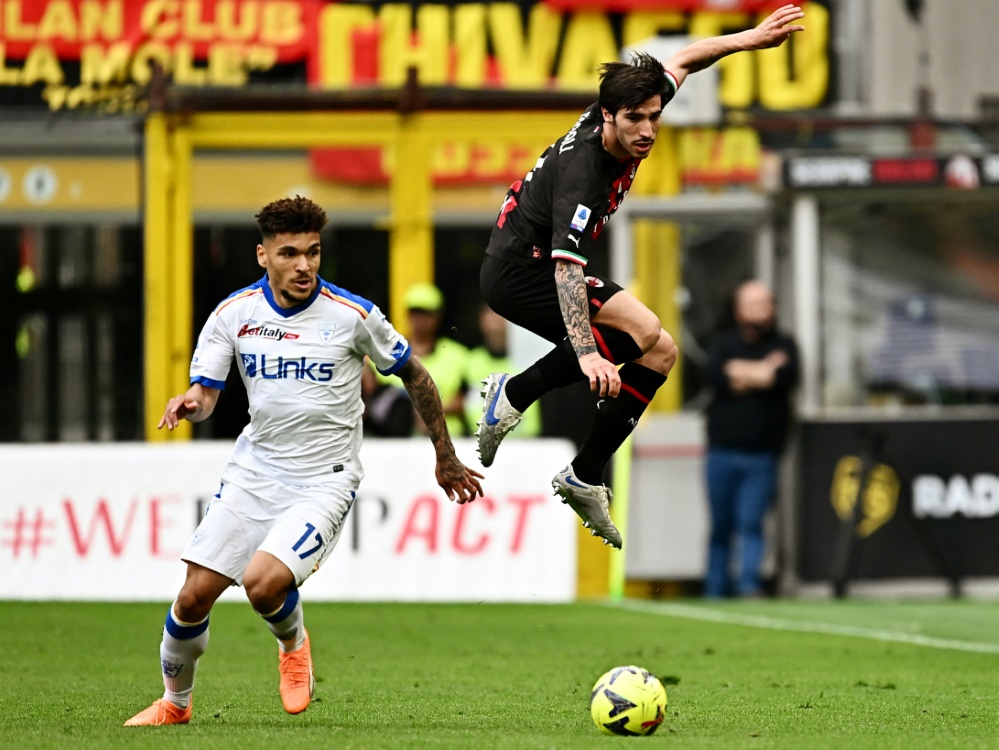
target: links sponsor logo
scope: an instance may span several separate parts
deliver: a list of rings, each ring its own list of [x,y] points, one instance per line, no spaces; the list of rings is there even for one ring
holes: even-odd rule
[[[282,379],[309,380],[317,382],[330,382],[333,376],[334,363],[309,360],[304,357],[296,358],[272,357],[268,359],[267,355],[248,354],[244,353],[241,357],[244,369],[248,378],[261,377],[265,379]]]
[[[898,476],[893,468],[885,464],[874,464],[865,475],[861,459],[856,456],[844,456],[837,462],[834,472],[830,496],[831,504],[838,517],[845,522],[856,521],[855,533],[859,538],[868,537],[890,520],[896,512],[900,483]]]
[[[248,324],[244,324],[237,333],[238,338],[250,336],[279,341],[286,339],[291,340],[299,339],[299,334],[287,332],[276,327],[260,326],[252,327]]]
[[[962,475],[954,475],[949,480],[933,475],[919,475],[914,478],[912,488],[913,515],[917,518],[945,519],[960,516],[967,518],[989,518],[999,515],[999,476],[992,474],[977,474],[969,478]]]

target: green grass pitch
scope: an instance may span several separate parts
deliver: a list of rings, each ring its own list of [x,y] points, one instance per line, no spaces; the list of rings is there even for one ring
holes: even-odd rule
[[[161,694],[157,648],[166,604],[0,603],[0,630],[5,651],[0,663],[0,746],[14,748],[327,748],[605,748],[626,745],[681,748],[930,749],[999,748],[999,602],[754,601],[707,605],[699,602],[625,602],[623,606],[328,604],[308,603],[306,590],[306,623],[311,632],[318,684],[314,704],[301,716],[284,715],[277,693],[276,645],[247,604],[221,604],[212,613],[211,644],[200,664],[192,724],[182,727],[124,729],[120,724]],[[589,719],[588,700],[593,681],[610,666],[635,663],[666,679],[670,705],[661,732],[645,739],[599,735]]]

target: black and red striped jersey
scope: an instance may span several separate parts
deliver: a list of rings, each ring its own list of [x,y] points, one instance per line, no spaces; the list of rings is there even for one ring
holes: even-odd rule
[[[511,186],[506,195],[486,250],[487,254],[519,264],[527,264],[559,259],[586,265],[591,246],[630,188],[641,160],[632,158],[621,161],[604,149],[601,137],[603,118],[599,104],[592,104],[579,118],[570,130],[544,152],[530,172]],[[663,96],[664,103],[673,97]]]

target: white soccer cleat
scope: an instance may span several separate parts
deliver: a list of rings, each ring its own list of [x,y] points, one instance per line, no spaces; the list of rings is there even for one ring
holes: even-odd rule
[[[602,537],[604,542],[618,549],[622,548],[622,537],[609,516],[609,506],[613,496],[611,490],[603,485],[590,485],[578,479],[569,464],[552,479],[552,487],[556,494],[562,497],[562,502],[568,504],[583,521],[584,527],[590,529],[591,535]]]
[[[483,415],[477,426],[476,435],[480,460],[484,467],[489,467],[493,462],[501,440],[521,421],[522,413],[513,408],[507,398],[505,386],[510,376],[505,373],[492,373],[482,380]]]

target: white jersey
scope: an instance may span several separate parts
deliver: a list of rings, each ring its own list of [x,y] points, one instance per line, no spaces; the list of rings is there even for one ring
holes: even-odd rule
[[[234,357],[248,394],[250,421],[237,440],[231,462],[238,467],[293,485],[317,485],[344,478],[343,471],[360,479],[362,473],[358,458],[362,429],[361,373],[365,354],[384,375],[398,372],[410,359],[411,347],[374,304],[323,280],[310,300],[288,310],[276,304],[266,277],[226,298],[211,314],[202,331],[191,364],[191,382],[221,390]]]

